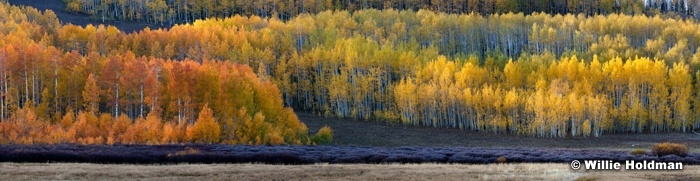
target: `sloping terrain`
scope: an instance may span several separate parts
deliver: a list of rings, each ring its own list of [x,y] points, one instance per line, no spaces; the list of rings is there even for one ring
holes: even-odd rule
[[[398,125],[376,122],[351,119],[342,119],[320,116],[306,112],[297,111],[300,120],[305,123],[310,130],[314,131],[325,125],[330,126],[333,130],[334,136],[333,145],[379,146],[390,147],[413,146],[448,147],[505,147],[528,148],[536,147],[543,148],[597,149],[629,150],[636,148],[648,149],[654,144],[660,142],[674,142],[687,144],[691,150],[697,152],[700,147],[700,136],[690,133],[667,133],[645,134],[604,134],[600,137],[596,138],[547,138],[517,135],[470,131],[466,130]]]
[[[84,14],[70,13],[65,10],[66,5],[60,0],[8,0],[9,3],[13,5],[18,5],[31,6],[41,11],[52,10],[63,24],[72,24],[76,25],[85,26],[89,24],[97,25],[101,24],[110,25],[114,26],[124,32],[130,32],[139,31],[147,27],[153,29],[164,28],[164,26],[160,26],[156,25],[139,22],[125,21],[110,21],[102,22],[101,20],[91,19],[90,16]]]
[[[668,141],[688,144],[692,151],[698,152],[696,148],[700,147],[700,136],[688,133],[631,134],[605,134],[598,138],[541,138],[505,134],[499,134],[453,129],[417,127],[348,119],[340,119],[323,117],[305,112],[297,112],[301,120],[306,123],[310,131],[315,131],[323,125],[330,125],[334,131],[334,138],[333,145],[375,146],[394,147],[406,146],[441,147],[515,147],[519,148],[528,147],[543,148],[606,149],[616,149],[649,148],[653,143]],[[113,25],[126,32],[137,31],[146,27],[157,27],[157,26],[134,22],[104,22],[91,18],[87,15],[69,13],[64,10],[65,6],[61,1],[23,0],[8,0],[13,5],[28,5],[43,10],[49,9],[54,11],[62,22],[80,25],[95,24],[103,23]]]

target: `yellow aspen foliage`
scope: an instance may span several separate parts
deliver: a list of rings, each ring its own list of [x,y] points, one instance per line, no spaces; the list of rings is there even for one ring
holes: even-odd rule
[[[164,134],[163,125],[161,120],[158,115],[154,112],[150,112],[146,118],[146,121],[144,127],[144,140],[146,144],[159,144],[163,137],[162,134]]]
[[[520,114],[523,106],[521,101],[522,101],[515,89],[510,89],[512,90],[508,91],[503,99],[503,113],[505,116],[507,126],[509,131],[512,133],[519,129],[520,123],[516,123],[521,119]]]
[[[173,123],[168,122],[163,125],[162,132],[162,138],[161,138],[159,143],[164,144],[180,143],[180,134],[178,134],[180,131],[177,125]]]
[[[206,104],[202,109],[197,120],[193,126],[188,126],[187,131],[187,136],[190,141],[197,143],[208,143],[206,144],[218,143],[220,140],[221,130],[220,126],[214,118],[212,111]]]
[[[236,132],[235,134],[236,126],[236,125],[233,118],[229,118],[221,121],[221,143],[226,144],[235,144]]]
[[[582,128],[582,133],[584,137],[586,137],[590,136],[591,132],[591,124],[589,120],[587,119],[586,119],[581,126]]]
[[[73,124],[75,120],[74,113],[72,109],[69,109],[63,117],[60,122],[61,125],[66,129],[70,128]]]
[[[273,126],[277,127],[274,129],[280,130],[280,134],[282,137],[285,144],[304,144],[301,142],[307,139],[306,135],[308,135],[308,130],[307,126],[300,121],[293,109],[289,108],[285,108],[283,115],[285,115],[283,119],[279,122],[283,124],[277,124]]]
[[[109,134],[109,133],[114,121],[113,120],[111,115],[106,113],[102,113],[97,120],[98,120],[96,126],[100,132],[99,136],[102,137],[106,138]]]
[[[44,132],[46,133],[43,139],[42,139],[44,143],[49,144],[54,144],[69,143],[67,142],[74,140],[70,137],[68,137],[68,135],[65,129],[59,124],[53,124],[55,125],[48,126]]]
[[[302,144],[310,142],[307,128],[286,105],[330,116],[380,120],[422,126],[451,127],[500,133],[505,132],[545,137],[588,136],[597,137],[604,133],[681,132],[700,127],[700,101],[697,83],[690,74],[698,71],[700,63],[698,23],[670,18],[622,15],[592,16],[533,14],[528,13],[487,16],[476,14],[455,16],[427,11],[364,10],[314,13],[329,8],[325,5],[300,8],[311,13],[291,18],[299,13],[291,6],[275,10],[285,19],[244,16],[201,21],[164,30],[145,30],[139,33],[120,32],[116,27],[60,25],[54,14],[0,4],[0,17],[8,28],[0,38],[0,123],[0,143],[31,143],[54,142],[90,143],[183,143]],[[194,18],[194,9],[166,9],[172,5],[158,1],[142,11],[161,12],[147,19],[159,23]],[[198,12],[206,12],[209,2],[190,1]],[[79,7],[108,15],[95,5],[78,3]],[[441,1],[436,6],[417,3],[431,9],[448,7]],[[210,105],[207,115],[198,107],[205,104]],[[205,124],[219,126],[219,132],[208,128]],[[514,7],[500,2],[497,7]],[[218,139],[210,139],[210,134],[219,134]],[[69,9],[75,9],[76,3],[70,2]],[[270,14],[262,7],[260,15]],[[392,7],[400,7],[395,3],[385,3]],[[619,22],[632,22],[618,27]],[[174,16],[180,13],[193,15]]]
[[[265,144],[268,139],[268,135],[267,134],[270,128],[270,126],[264,122],[265,117],[262,113],[258,112],[252,118],[248,117],[243,119],[242,125],[240,125],[236,131],[237,135],[238,143],[245,144],[255,145],[256,144]]]
[[[675,63],[672,69],[668,73],[668,81],[667,83],[671,93],[669,96],[669,103],[673,111],[671,119],[673,122],[672,126],[674,130],[684,132],[691,127],[692,123],[691,119],[692,115],[690,107],[691,103],[690,101],[692,96],[692,77],[689,71],[689,67],[685,64],[681,62],[682,63]]]
[[[29,107],[24,107],[26,108],[19,109],[15,115],[13,115],[14,122],[14,126],[13,131],[17,134],[18,138],[18,143],[23,144],[32,144],[39,143],[42,135],[41,130],[43,130],[46,125],[38,120],[36,115],[34,112],[33,108]]]
[[[125,115],[121,115],[121,116],[115,119],[111,126],[110,133],[109,131],[110,136],[117,140],[114,141],[116,142],[120,142],[124,143],[127,139],[124,139],[124,134],[125,135],[130,126],[132,126],[132,121]]]
[[[419,123],[415,120],[418,119],[418,97],[411,95],[417,94],[416,90],[416,86],[413,82],[413,79],[409,77],[401,81],[395,88],[393,94],[397,103],[397,109],[400,111],[401,119],[404,124],[409,124],[416,125]]]
[[[144,143],[145,141],[144,136],[145,138],[145,124],[146,120],[142,117],[138,117],[138,118],[134,120],[132,124],[127,128],[126,132],[122,135],[122,139],[123,143],[134,144],[140,143]],[[123,115],[118,119],[121,119],[121,117],[129,118],[124,115]]]
[[[311,140],[316,144],[327,144],[331,142],[332,140],[333,132],[332,134],[332,130],[329,126],[325,126],[321,128],[320,128],[317,133],[313,136],[312,136]]]
[[[505,79],[505,84],[506,88],[522,88],[525,82],[525,78],[522,74],[519,63],[517,61],[515,64],[511,58],[505,66],[503,72]]]
[[[96,115],[99,110],[99,102],[100,90],[98,86],[97,85],[95,78],[93,74],[90,74],[87,79],[86,82],[85,87],[82,93],[83,99],[85,103],[84,107],[83,105],[85,111],[94,115]]]
[[[270,133],[269,138],[269,143],[267,144],[274,145],[280,145],[285,143],[284,138],[283,138],[278,130],[274,130]]]
[[[80,111],[78,114],[77,119],[70,129],[74,130],[77,136],[75,137],[83,141],[78,141],[79,143],[94,144],[94,138],[100,136],[100,130],[96,125],[97,119],[91,114]]]

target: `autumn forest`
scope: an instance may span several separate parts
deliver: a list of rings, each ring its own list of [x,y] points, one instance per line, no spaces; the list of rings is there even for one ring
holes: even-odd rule
[[[589,15],[581,9],[572,12],[554,9],[540,13],[538,8],[497,11],[448,11],[432,8],[394,8],[385,4],[378,8],[383,10],[326,6],[306,13],[303,8],[285,12],[285,17],[267,9],[245,8],[216,15],[194,13],[172,14],[171,22],[184,23],[163,29],[125,33],[115,27],[99,25],[78,26],[61,24],[54,13],[0,3],[0,120],[0,143],[32,144],[37,143],[122,144],[213,143],[236,144],[322,144],[331,139],[331,128],[325,127],[309,135],[309,130],[297,117],[294,109],[308,111],[328,117],[352,118],[408,125],[450,128],[539,137],[596,137],[610,133],[688,132],[700,126],[700,30],[692,8],[681,9],[688,4],[674,6],[682,17],[648,13],[659,7],[641,8],[640,13],[625,13],[620,5],[601,15]],[[94,11],[97,6],[67,0],[69,10],[87,13],[105,12],[112,18],[124,17],[161,24],[165,14],[148,16],[116,6],[111,10]],[[667,6],[659,10],[669,11],[674,9]],[[169,3],[164,9],[178,4]]]

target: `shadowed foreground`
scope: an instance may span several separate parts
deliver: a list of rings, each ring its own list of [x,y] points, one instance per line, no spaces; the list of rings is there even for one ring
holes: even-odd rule
[[[522,148],[491,148],[469,147],[403,147],[395,148],[373,147],[329,146],[261,146],[227,145],[118,145],[111,146],[102,145],[0,145],[0,162],[31,162],[36,163],[59,162],[71,163],[138,164],[217,163],[252,163],[283,164],[348,163],[359,164],[382,163],[386,164],[395,163],[466,163],[479,164],[496,163],[500,157],[506,158],[507,163],[568,163],[574,160],[594,159],[621,162],[628,160],[650,160],[672,162],[682,162],[688,164],[700,164],[700,153],[691,153],[684,157],[673,155],[668,155],[660,157],[648,153],[641,155],[632,155],[626,151]]]
[[[592,180],[695,180],[700,179],[700,166],[686,166],[683,171],[576,171],[569,168],[568,164],[503,164],[473,165],[447,164],[384,164],[374,165],[358,164],[354,165],[340,164],[288,165],[234,164],[209,164],[205,165],[195,164],[171,165],[114,165],[110,164],[36,163],[0,163],[0,177],[9,180],[120,180],[128,179],[149,180],[291,180],[461,180],[478,178],[480,180],[573,180],[577,179]]]
[[[588,149],[621,150],[630,151],[638,148],[647,149],[656,143],[667,142],[682,143],[688,145],[692,152],[700,152],[697,148],[700,148],[700,136],[689,133],[667,133],[645,134],[605,134],[597,138],[551,138],[506,134],[496,134],[488,132],[480,132],[456,129],[426,127],[399,125],[354,119],[325,117],[302,111],[297,111],[298,118],[307,125],[310,131],[317,130],[326,125],[330,126],[333,130],[333,145],[370,146],[393,147],[413,146],[428,147],[492,147],[499,148],[503,147],[518,148],[555,148]]]

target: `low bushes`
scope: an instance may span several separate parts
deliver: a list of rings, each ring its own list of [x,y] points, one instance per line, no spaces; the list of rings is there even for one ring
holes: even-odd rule
[[[482,148],[460,147],[439,148],[427,147],[404,147],[396,148],[374,147],[334,146],[283,146],[211,145],[116,145],[112,146],[102,145],[0,145],[0,162],[33,162],[37,163],[58,162],[133,164],[166,164],[189,163],[254,163],[277,164],[311,164],[315,163],[374,164],[399,163],[451,163],[466,164],[519,163],[567,163],[573,160],[611,160],[617,162],[628,160],[642,161],[647,160],[681,162],[688,164],[700,164],[700,153],[689,153],[684,157],[673,155],[667,155],[659,157],[650,155],[632,156],[628,151],[552,149],[532,148]]]
[[[659,156],[659,157],[667,155],[676,155],[684,157],[688,155],[688,148],[686,145],[682,144],[674,143],[665,142],[661,143],[658,143],[654,145],[653,144],[652,150],[653,154]]]
[[[178,156],[182,156],[191,155],[200,154],[200,151],[196,149],[190,147],[186,147],[184,150],[172,153],[168,153],[167,156],[168,157]]]
[[[632,155],[637,155],[637,156],[641,155],[645,155],[647,153],[646,150],[639,148],[633,150],[629,153]]]
[[[311,137],[311,139],[313,143],[321,145],[330,143],[332,140],[332,136],[333,136],[331,128],[329,126],[325,126],[320,129],[319,130],[315,135]]]
[[[506,158],[502,156],[498,158],[497,157],[497,162],[500,163],[505,163],[506,162]]]

